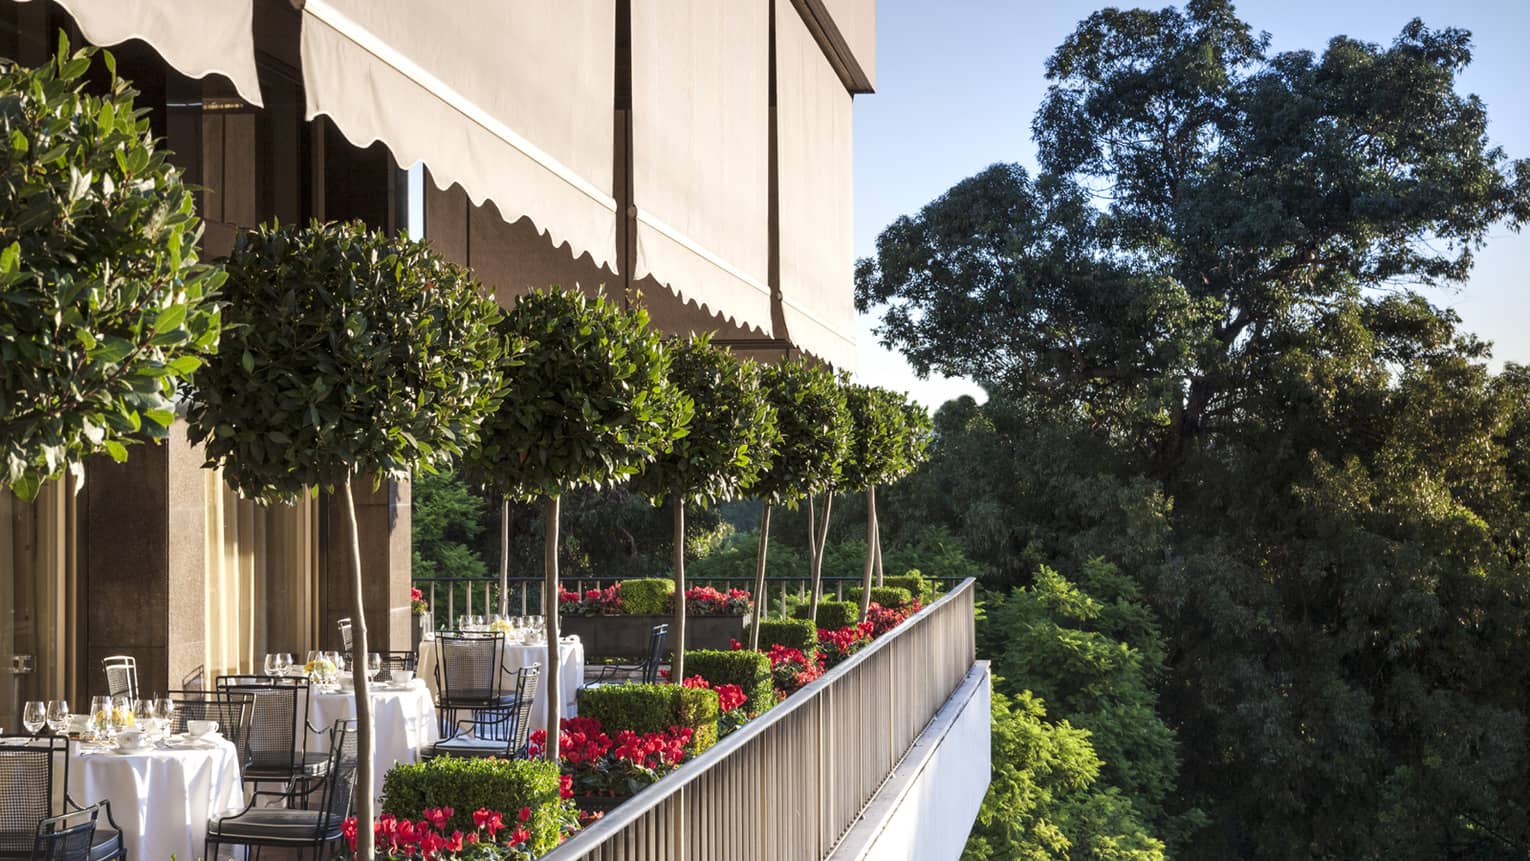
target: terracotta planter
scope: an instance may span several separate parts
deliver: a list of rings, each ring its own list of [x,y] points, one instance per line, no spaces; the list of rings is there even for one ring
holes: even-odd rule
[[[649,634],[653,626],[673,622],[669,615],[613,615],[609,616],[563,616],[560,622],[562,634],[579,634],[587,658],[646,658]],[[730,649],[732,640],[744,640],[745,626],[750,618],[746,616],[692,617],[687,619],[687,649]],[[673,648],[672,640],[665,648]]]

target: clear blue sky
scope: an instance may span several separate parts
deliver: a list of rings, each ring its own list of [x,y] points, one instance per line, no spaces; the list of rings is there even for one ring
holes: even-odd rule
[[[1029,0],[879,0],[877,93],[855,99],[855,244],[857,256],[871,255],[877,233],[899,215],[912,213],[956,182],[996,161],[1016,161],[1035,169],[1035,149],[1028,127],[1045,90],[1043,62],[1081,19],[1107,3]],[[1272,36],[1272,50],[1321,49],[1338,33],[1388,45],[1409,19],[1420,16],[1430,28],[1461,27],[1473,32],[1475,61],[1460,80],[1461,89],[1479,95],[1487,103],[1491,139],[1514,158],[1530,157],[1530,0],[1251,0],[1237,4],[1241,18]],[[1495,343],[1495,359],[1530,363],[1530,231],[1515,234],[1503,227],[1493,230],[1470,282],[1458,291],[1435,293],[1432,300],[1458,309],[1466,328]],[[881,349],[871,332],[873,319],[861,317],[859,379],[909,392],[933,409],[949,397],[979,390],[965,380],[917,380],[900,355]]]

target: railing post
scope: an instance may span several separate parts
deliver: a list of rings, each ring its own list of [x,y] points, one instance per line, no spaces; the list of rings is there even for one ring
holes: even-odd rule
[[[455,606],[455,591],[453,583],[447,582],[448,606],[448,616],[445,624],[448,629],[453,627],[456,619]]]

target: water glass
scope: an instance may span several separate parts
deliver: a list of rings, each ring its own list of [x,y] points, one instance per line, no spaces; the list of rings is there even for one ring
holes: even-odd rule
[[[112,713],[113,706],[111,698],[106,696],[96,696],[92,698],[88,718],[87,731],[93,740],[99,740],[110,736],[113,732]]]
[[[134,727],[134,709],[136,704],[126,696],[117,696],[111,700],[110,717],[111,726],[114,733]]]
[[[46,704],[41,701],[27,701],[24,705],[22,716],[22,723],[27,732],[36,735],[46,723]]]
[[[70,715],[68,701],[61,699],[49,701],[47,708],[46,721],[48,728],[55,734],[63,733],[68,727]]]
[[[268,677],[273,677],[281,674],[283,668],[282,667],[279,654],[273,653],[267,653],[264,658],[263,669],[264,674]]]
[[[283,673],[289,673],[295,662],[294,657],[292,653],[279,653],[279,667]]]

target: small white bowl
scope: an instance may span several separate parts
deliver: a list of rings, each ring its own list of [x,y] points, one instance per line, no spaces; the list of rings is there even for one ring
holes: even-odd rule
[[[189,720],[187,723],[187,736],[194,739],[202,739],[217,732],[219,728],[218,722],[210,720]]]
[[[390,670],[389,675],[391,682],[397,685],[407,685],[414,679],[415,675],[414,671],[406,670]]]
[[[125,730],[118,733],[115,738],[116,747],[119,751],[130,752],[141,750],[147,746],[147,738],[143,733],[136,730]]]

